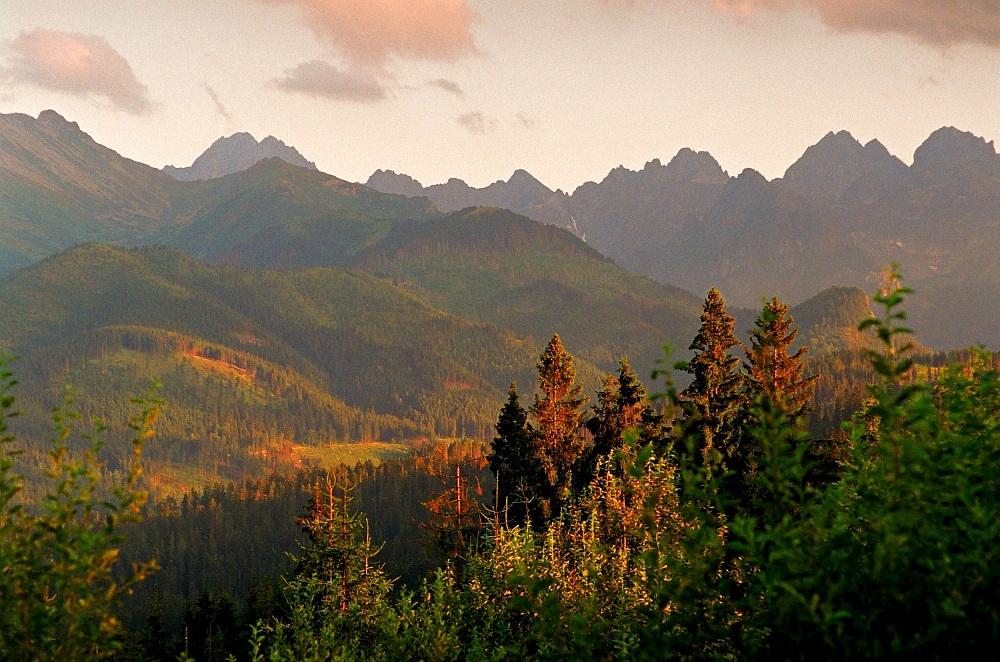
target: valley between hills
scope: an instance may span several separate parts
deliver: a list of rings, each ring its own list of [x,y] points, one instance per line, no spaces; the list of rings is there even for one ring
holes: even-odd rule
[[[940,351],[1000,341],[992,277],[998,259],[995,209],[1000,208],[1000,160],[991,143],[948,127],[933,134],[907,167],[875,141],[863,146],[845,132],[828,134],[776,181],[748,170],[733,178],[707,153],[683,150],[665,165],[653,160],[637,173],[618,167],[599,183],[587,182],[571,194],[551,190],[523,171],[481,190],[455,180],[426,188],[407,176],[379,170],[363,186],[320,172],[293,148],[272,137],[258,143],[249,133],[219,139],[189,168],[159,170],[122,157],[53,111],[0,117],[0,303],[21,313],[0,319],[0,348],[18,357],[26,436],[43,437],[49,410],[69,382],[84,413],[114,415],[155,376],[169,407],[149,459],[169,492],[273,471],[280,456],[293,466],[300,458],[277,450],[351,441],[394,443],[437,437],[489,438],[502,397],[512,381],[531,389],[536,358],[552,333],[560,333],[591,393],[624,356],[645,377],[668,343],[681,359],[698,326],[702,292],[718,285],[733,310],[739,334],[748,331],[764,294],[788,301],[815,362],[867,345],[855,324],[871,312],[865,292],[875,289],[873,274],[898,259],[914,287],[911,322],[924,346]],[[860,395],[860,386],[838,386],[833,375],[825,388]]]
[[[881,490],[891,484],[923,494],[922,477],[900,479],[864,449],[909,434],[908,400],[876,385],[934,381],[914,402],[946,420],[939,430],[992,429],[961,408],[995,396],[986,359],[969,345],[999,346],[1000,160],[991,142],[949,127],[931,134],[908,166],[875,141],[862,145],[846,132],[830,133],[773,181],[749,169],[731,177],[710,154],[684,149],[665,164],[655,159],[636,172],[620,167],[570,193],[553,191],[523,170],[480,190],[456,179],[426,187],[408,176],[380,169],[361,185],[321,172],[291,145],[242,133],[219,139],[189,167],[152,168],[95,143],[77,124],[50,110],[37,116],[0,114],[0,350],[16,378],[16,417],[5,417],[18,440],[18,502],[32,512],[48,508],[53,464],[100,438],[86,499],[104,498],[108,485],[134,479],[151,497],[113,552],[126,569],[156,557],[163,567],[123,599],[121,643],[138,658],[193,649],[211,660],[220,650],[246,655],[251,626],[287,617],[279,598],[299,595],[286,578],[333,538],[315,532],[334,521],[357,568],[350,569],[386,609],[431,609],[447,603],[467,565],[490,511],[502,564],[547,563],[540,573],[579,573],[577,554],[633,578],[648,570],[648,552],[616,557],[649,522],[670,541],[699,534],[697,558],[676,549],[658,596],[671,595],[673,571],[711,589],[727,578],[698,565],[729,530],[761,559],[772,549],[742,529],[758,498],[773,470],[791,491],[770,503],[798,546],[797,513],[824,519],[855,506],[855,521],[883,521]],[[576,411],[565,439],[580,446],[573,463],[547,474],[533,464],[532,425],[556,374],[580,386],[561,395]],[[746,393],[769,393],[759,374],[761,331],[773,321],[788,371],[779,375],[775,344],[771,380],[790,384],[769,420]],[[904,359],[896,355],[895,281],[879,279],[894,260],[915,292],[905,298],[916,340]],[[945,462],[936,490],[950,496],[950,476],[979,471],[990,448],[954,445],[972,460],[935,445]],[[142,450],[142,476],[132,474],[137,424],[124,425],[144,404],[158,404],[155,432]],[[706,438],[705,456],[750,463],[715,476],[689,461]],[[605,614],[620,631],[636,632],[649,601],[642,597],[627,615]],[[519,498],[502,476],[542,485],[514,511],[499,504]],[[823,574],[828,541],[822,524],[806,583]],[[491,647],[510,626],[470,626]],[[617,583],[601,578],[592,591],[610,606]],[[428,591],[420,608],[389,585]],[[58,429],[72,445],[52,453],[53,411]],[[461,511],[470,493],[496,510]],[[736,646],[728,633],[703,635],[710,645]],[[551,546],[537,550],[532,527],[541,523]],[[732,593],[734,621],[743,618],[742,587]],[[541,583],[523,590],[526,596],[558,595]],[[876,495],[859,500],[845,474]],[[449,569],[421,586],[443,557]],[[523,582],[505,565],[497,581]],[[700,601],[685,595],[670,602],[684,609]],[[342,623],[351,637],[357,630],[353,610]],[[535,605],[532,618],[545,622],[550,607]],[[309,626],[289,631],[316,643]],[[718,379],[700,401],[706,373]],[[848,564],[874,547],[862,541]],[[971,514],[991,523],[989,512],[975,505]],[[522,619],[519,602],[503,618]],[[726,369],[712,374],[706,355]],[[682,641],[673,625],[663,640]],[[717,426],[703,434],[690,421]],[[738,493],[738,507],[719,498]],[[548,475],[564,476],[556,492]],[[84,436],[68,435],[68,419]]]

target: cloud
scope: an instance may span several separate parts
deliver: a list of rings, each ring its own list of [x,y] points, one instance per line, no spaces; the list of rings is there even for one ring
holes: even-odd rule
[[[483,135],[494,130],[498,127],[499,123],[496,119],[489,118],[481,111],[470,111],[459,116],[456,120],[458,124],[474,135]]]
[[[961,44],[977,44],[1000,48],[1000,2],[996,0],[713,0],[716,7],[745,15],[761,10],[784,10],[802,7],[814,11],[824,23],[836,30],[846,32],[893,33],[903,35],[931,45],[946,47]]]
[[[9,54],[7,65],[0,68],[0,81],[10,85],[27,85],[86,98],[104,97],[120,110],[141,116],[148,113],[154,108],[147,87],[139,81],[128,62],[102,36],[38,29],[30,32],[22,32],[6,44]]]
[[[439,88],[449,93],[464,99],[465,94],[463,90],[457,82],[448,79],[441,78],[427,82],[429,83],[427,85]]]
[[[286,92],[303,94],[314,97],[357,102],[375,102],[383,100],[388,96],[387,89],[374,76],[342,70],[323,60],[314,60],[299,65],[292,69],[286,70],[284,76],[273,81],[273,85]]]
[[[233,122],[233,117],[227,108],[223,103],[214,88],[206,84],[202,87],[206,92],[212,101],[218,114],[229,122]]]
[[[477,17],[465,0],[257,0],[268,4],[289,4],[298,7],[305,23],[317,37],[337,50],[355,65],[383,67],[391,56],[437,61],[453,60],[477,53],[471,28]]]

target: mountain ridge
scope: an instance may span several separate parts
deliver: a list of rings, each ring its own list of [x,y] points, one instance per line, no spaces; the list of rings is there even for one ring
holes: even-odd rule
[[[187,167],[164,166],[161,170],[179,181],[193,181],[217,178],[237,173],[250,168],[266,158],[279,158],[290,164],[317,171],[316,164],[302,156],[297,149],[270,135],[258,142],[250,133],[241,132],[219,138]]]

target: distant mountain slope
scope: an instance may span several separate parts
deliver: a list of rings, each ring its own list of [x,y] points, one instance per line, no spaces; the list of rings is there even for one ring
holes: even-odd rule
[[[874,315],[866,292],[857,287],[838,287],[829,288],[792,308],[790,312],[799,328],[798,345],[809,345],[811,354],[829,353],[843,349],[856,349],[872,346],[872,338],[865,333],[858,331],[858,325],[864,320]]]
[[[36,119],[20,114],[0,115],[0,276],[77,244],[90,241],[123,245],[158,243],[179,245],[194,255],[215,255],[263,228],[295,220],[335,213],[349,213],[377,224],[389,219],[426,217],[437,212],[429,202],[382,194],[319,172],[289,164],[277,158],[264,159],[246,171],[209,181],[179,182],[164,173],[128,159],[99,144],[73,124],[52,111],[45,111]]]
[[[216,257],[250,239],[262,231],[310,221],[325,223],[328,219],[349,218],[351,224],[341,226],[344,234],[338,238],[340,250],[349,252],[385,236],[392,221],[427,218],[438,212],[427,200],[380,193],[359,184],[350,183],[327,174],[294,166],[274,157],[260,162],[248,170],[218,179],[183,185],[174,196],[171,212],[175,220],[154,238],[158,241],[179,248],[196,257]]]
[[[378,170],[370,176],[366,183],[368,187],[386,193],[427,197],[442,212],[451,212],[475,206],[496,207],[511,210],[540,222],[568,229],[579,236],[581,231],[568,206],[568,196],[560,190],[552,191],[523,169],[515,171],[507,181],[498,181],[483,188],[475,188],[458,179],[452,178],[446,183],[425,187],[412,177],[385,170]]]
[[[906,177],[907,167],[903,162],[890,154],[882,144],[875,139],[863,146],[846,130],[836,133],[830,132],[817,144],[808,148],[801,158],[786,170],[783,180],[790,188],[815,204],[834,204],[846,193],[861,181],[868,186],[876,185],[890,186],[901,181]]]
[[[935,347],[951,347],[969,337],[1000,347],[1000,331],[982,305],[952,306],[946,284],[968,284],[968,291],[987,291],[1000,265],[1000,163],[992,143],[951,127],[936,131],[918,150],[909,168],[874,141],[863,146],[844,132],[828,135],[791,167],[784,178],[771,181],[750,170],[730,178],[709,154],[683,150],[665,166],[653,160],[638,172],[617,168],[601,182],[582,185],[572,195],[550,190],[523,171],[483,190],[457,183],[427,188],[449,208],[467,199],[512,207],[554,225],[565,226],[626,269],[699,293],[718,285],[732,306],[755,307],[762,296],[777,295],[793,305],[832,285],[873,287],[872,275],[891,260],[899,261],[907,277],[931,297],[912,319],[919,334]],[[200,258],[250,267],[350,265],[442,214],[428,198],[384,193],[270,157],[239,173],[205,181],[181,182],[99,145],[72,123],[47,110],[37,120],[23,115],[0,115],[0,276],[80,242],[97,241],[119,245],[169,244]],[[417,182],[383,172],[370,183],[405,193],[417,192]],[[530,282],[566,282],[546,275],[544,259]],[[949,321],[934,310],[962,311]],[[475,251],[448,249],[463,260]],[[542,299],[551,300],[555,290],[543,290]],[[611,347],[603,339],[591,347]]]
[[[601,183],[587,183],[559,201],[587,242],[621,265],[643,275],[699,293],[717,285],[733,306],[754,307],[762,297],[776,295],[794,305],[824,288],[840,285],[872,289],[883,266],[898,261],[909,281],[921,284],[912,321],[920,337],[936,348],[958,347],[973,339],[1000,348],[1000,327],[987,307],[948,301],[949,289],[988,293],[1000,269],[1000,163],[993,143],[950,126],[935,131],[915,152],[912,166],[904,164],[875,139],[863,145],[847,132],[831,133],[809,149],[778,179],[770,181],[752,169],[730,178],[709,154],[683,150],[665,166],[654,160],[637,172],[617,167]],[[376,188],[393,184],[400,193],[411,193],[418,184],[403,176],[388,177],[383,173],[369,181]],[[523,205],[518,211],[538,220],[546,220]],[[950,310],[951,316],[936,315],[937,310]]]
[[[396,283],[436,307],[462,317],[503,327],[543,344],[553,333],[559,333],[573,353],[608,371],[621,356],[629,356],[645,375],[666,341],[686,347],[696,328],[700,301],[690,294],[637,276],[615,265],[567,231],[541,224],[512,212],[480,207],[422,221],[395,223],[382,240],[343,260],[344,251],[312,249],[327,246],[342,235],[341,221],[305,222],[263,232],[222,257],[228,263],[265,267],[317,264],[321,260],[359,267]]]
[[[388,193],[427,197],[442,211],[453,211],[472,206],[493,206],[511,210],[543,223],[567,228],[605,254],[619,261],[626,267],[644,273],[648,265],[655,265],[660,251],[690,215],[704,212],[717,198],[729,177],[709,153],[683,149],[666,166],[654,159],[638,172],[615,167],[601,183],[588,182],[577,188],[572,195],[549,189],[527,172],[519,169],[507,182],[500,181],[481,189],[472,188],[459,179],[452,179],[443,184],[426,187],[407,175],[381,170],[375,172],[366,182],[369,187]]]
[[[259,142],[249,133],[242,132],[218,139],[188,167],[164,166],[163,171],[179,181],[191,181],[217,178],[247,170],[266,158],[279,158],[292,165],[308,169],[316,170],[316,165],[301,155],[297,149],[270,135]]]
[[[705,214],[688,222],[663,254],[656,277],[691,289],[714,283],[730,291],[734,300],[744,305],[764,294],[776,293],[794,302],[813,293],[818,285],[845,284],[871,287],[873,274],[895,259],[910,279],[931,282],[942,276],[964,279],[994,270],[1000,263],[1000,160],[991,143],[951,128],[936,131],[916,152],[913,165],[907,169],[875,147],[876,157],[867,166],[855,158],[835,167],[833,157],[822,168],[806,159],[789,169],[789,178],[770,182],[750,170],[728,184],[718,202]],[[824,172],[841,172],[844,177],[819,176]],[[981,312],[971,307],[966,314],[975,318]],[[1000,335],[994,333],[988,342],[998,342]],[[837,194],[830,204],[821,202]]]
[[[97,143],[76,124],[49,110],[41,113],[37,119],[21,114],[0,114],[0,276],[82,241],[120,242],[129,239],[140,239],[157,228],[170,206],[171,178],[151,167],[123,158],[113,151]]]
[[[601,183],[587,182],[573,192],[569,205],[589,243],[606,255],[637,273],[657,277],[664,250],[685,223],[705,212],[718,200],[730,177],[709,153],[682,149],[666,166],[654,159],[638,172],[621,167],[612,170]],[[704,291],[709,287],[700,287],[695,291]],[[661,282],[677,283],[661,278]]]

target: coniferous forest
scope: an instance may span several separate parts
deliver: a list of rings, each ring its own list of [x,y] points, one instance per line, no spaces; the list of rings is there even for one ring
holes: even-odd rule
[[[998,345],[996,208],[1000,208],[1000,157],[986,140],[948,127],[931,134],[907,166],[874,140],[863,146],[847,133],[830,134],[773,181],[749,169],[732,178],[708,153],[683,150],[666,166],[655,160],[638,172],[621,167],[571,193],[550,190],[524,171],[480,190],[456,180],[426,188],[404,175],[379,170],[365,186],[327,175],[283,142],[241,135],[220,140],[189,169],[157,169],[122,157],[52,110],[37,115],[0,114],[0,660],[236,661],[419,660],[730,660],[955,659],[994,649],[1000,637],[1000,359],[977,341]],[[483,117],[471,127],[482,140],[503,127]],[[366,12],[420,4],[367,2]],[[609,14],[649,3],[602,3]],[[16,73],[0,61],[0,88]],[[904,286],[896,257],[914,274]]]
[[[718,289],[707,292],[696,334],[682,360],[666,351],[649,380],[642,380],[625,357],[589,394],[560,335],[554,335],[537,358],[534,385],[511,383],[488,442],[427,441],[406,458],[328,469],[308,468],[147,500],[142,453],[153,442],[164,403],[154,395],[133,402],[131,458],[111,473],[99,457],[106,434],[75,412],[71,398],[53,411],[54,433],[47,459],[48,492],[26,493],[18,470],[17,441],[9,431],[17,410],[16,364],[7,364],[3,379],[4,449],[0,473],[4,605],[0,645],[6,659],[226,660],[501,659],[934,659],[972,656],[1000,638],[1000,512],[999,370],[984,349],[949,355],[922,354],[905,325],[909,291],[891,271],[874,299],[878,313],[858,322],[868,347],[811,360],[788,307],[775,297],[764,303],[744,343]]]

